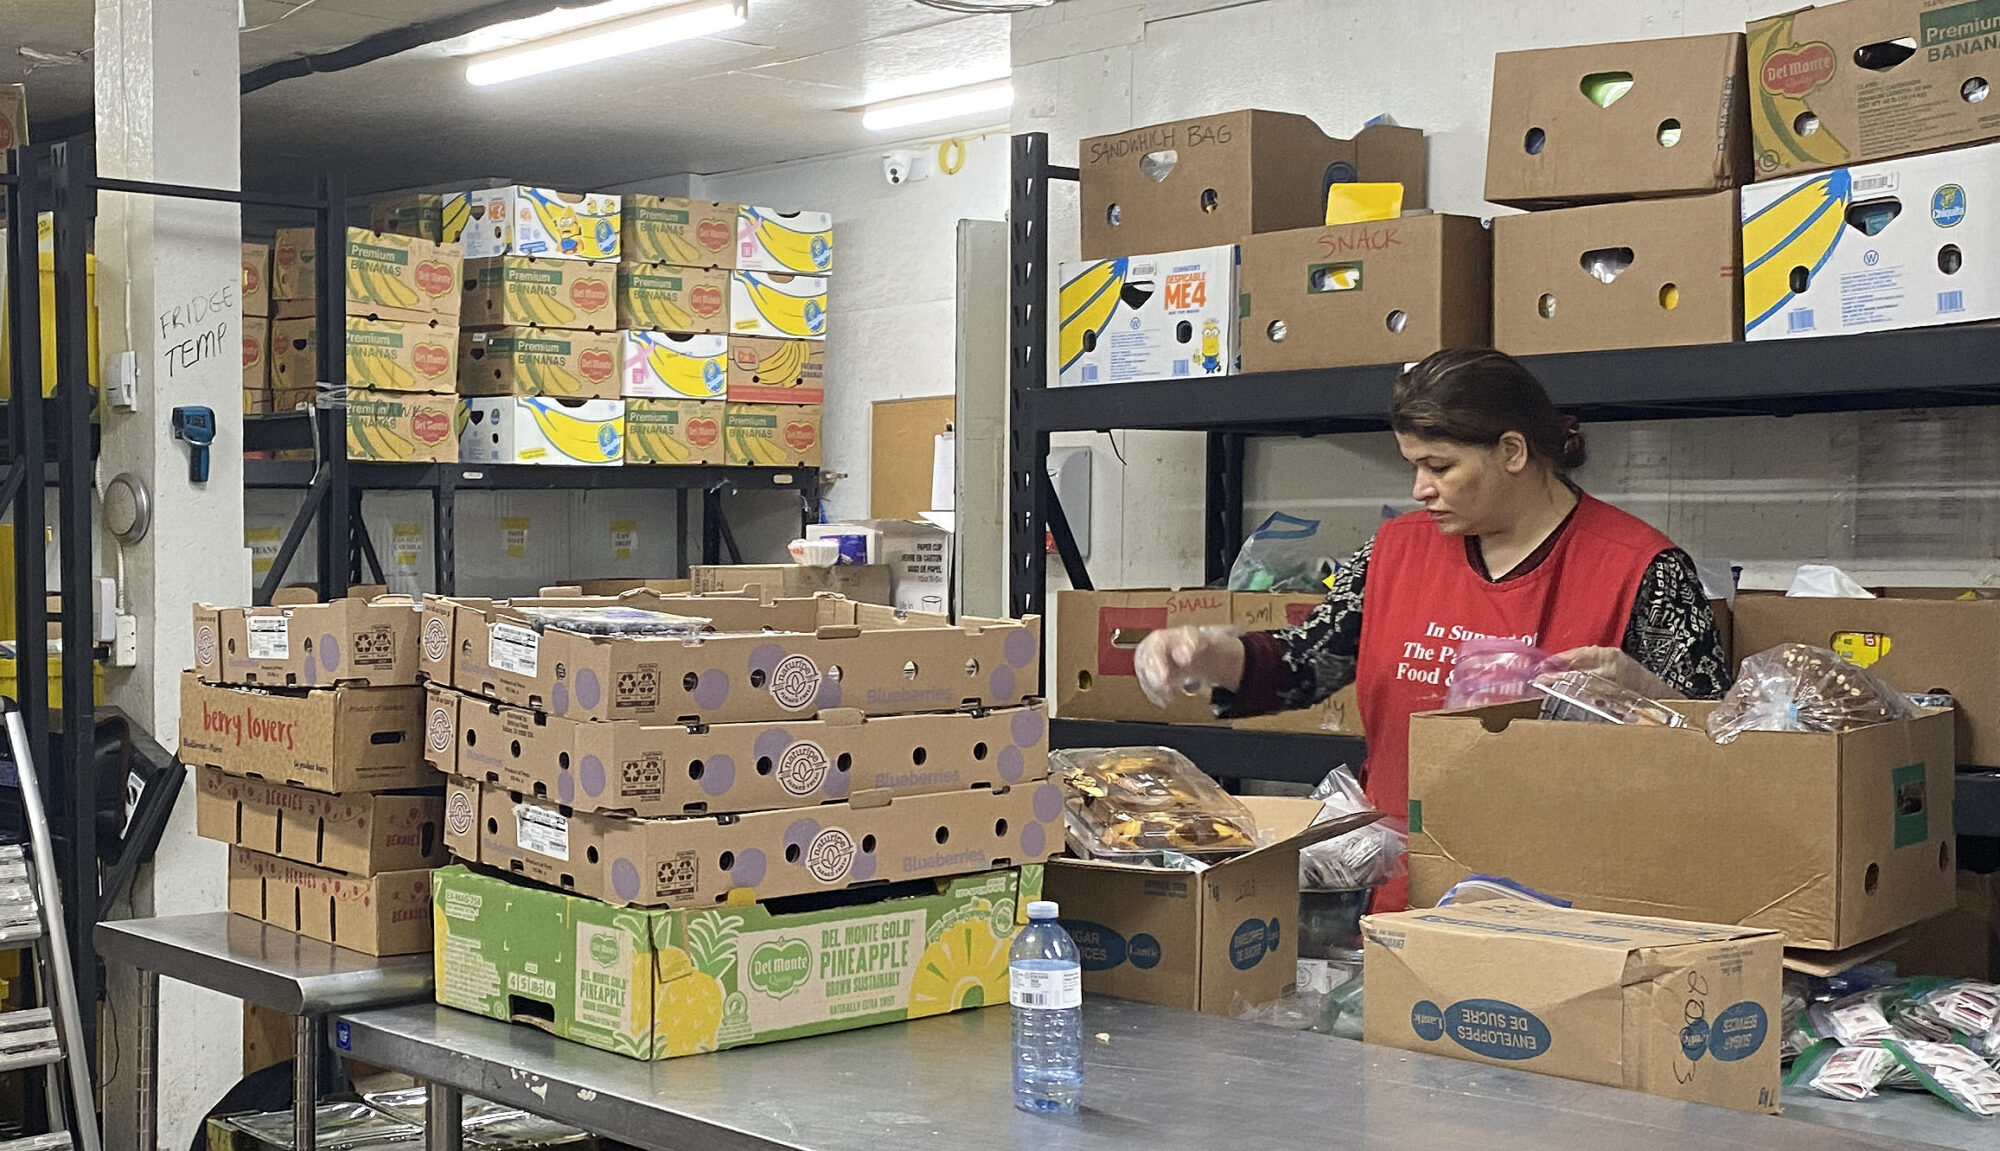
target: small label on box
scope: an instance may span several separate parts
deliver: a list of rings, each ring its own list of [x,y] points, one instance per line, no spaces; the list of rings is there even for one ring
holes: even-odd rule
[[[1056,970],[1038,970],[1012,965],[1009,972],[1011,1005],[1018,1008],[1063,1010],[1081,1007],[1081,967],[1072,967]]]
[[[248,641],[248,657],[253,660],[276,660],[281,661],[290,659],[289,631],[289,618],[281,615],[269,616],[253,616],[246,617]]]
[[[510,623],[494,622],[490,629],[488,664],[493,668],[513,674],[529,677],[538,675],[538,656],[539,636],[531,629]]]
[[[564,862],[569,861],[568,834],[568,819],[556,813],[523,804],[515,806],[516,842],[523,850]]]

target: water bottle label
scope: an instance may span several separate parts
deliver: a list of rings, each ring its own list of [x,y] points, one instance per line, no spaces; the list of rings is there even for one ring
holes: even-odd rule
[[[1080,968],[1074,967],[1063,970],[1027,970],[1016,967],[1010,969],[1010,998],[1012,1006],[1021,1008],[1059,1010],[1080,1008],[1082,997]]]

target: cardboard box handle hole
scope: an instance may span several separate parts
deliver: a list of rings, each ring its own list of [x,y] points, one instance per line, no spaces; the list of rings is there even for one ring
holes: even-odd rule
[[[1854,53],[1854,62],[1860,68],[1880,72],[1886,72],[1909,60],[1916,52],[1916,43],[1913,37],[1902,37],[1858,46]]]
[[[1531,127],[1524,136],[1524,151],[1530,155],[1541,155],[1545,148],[1547,136],[1545,130],[1540,127]]]
[[[983,742],[976,742],[972,750],[973,758],[977,761],[985,761],[989,751],[987,744]]]

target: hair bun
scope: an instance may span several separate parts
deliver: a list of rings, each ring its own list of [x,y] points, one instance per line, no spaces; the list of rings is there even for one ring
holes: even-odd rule
[[[1587,449],[1584,436],[1577,418],[1567,414],[1563,419],[1563,436],[1560,456],[1556,462],[1561,470],[1568,471],[1580,468],[1587,460]]]

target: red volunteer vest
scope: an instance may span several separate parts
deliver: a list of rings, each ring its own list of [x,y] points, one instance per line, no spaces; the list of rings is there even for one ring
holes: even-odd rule
[[[1490,582],[1468,563],[1464,537],[1444,535],[1425,512],[1412,513],[1387,522],[1378,530],[1367,569],[1356,681],[1368,748],[1366,789],[1379,808],[1400,822],[1407,815],[1410,716],[1443,707],[1458,642],[1480,636],[1514,637],[1551,653],[1587,646],[1621,647],[1640,582],[1655,557],[1674,546],[1668,538],[1639,519],[1584,494],[1548,558],[1532,571],[1504,582]],[[1407,882],[1399,880],[1377,893],[1374,911],[1402,910],[1407,904]]]

